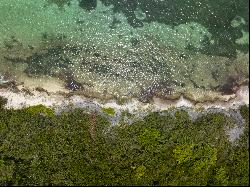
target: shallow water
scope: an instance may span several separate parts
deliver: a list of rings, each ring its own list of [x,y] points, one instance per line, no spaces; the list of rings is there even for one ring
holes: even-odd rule
[[[7,81],[15,81],[18,88],[33,89],[38,87],[54,92],[58,91],[65,92],[72,91],[89,96],[103,98],[114,98],[118,99],[135,97],[145,102],[151,101],[154,95],[165,98],[174,98],[180,94],[187,94],[194,98],[198,95],[201,100],[205,100],[215,95],[234,94],[240,85],[248,83],[249,57],[249,32],[248,1],[244,0],[233,1],[225,0],[210,0],[205,2],[201,0],[178,1],[166,0],[35,0],[1,0],[0,5],[0,86]]]

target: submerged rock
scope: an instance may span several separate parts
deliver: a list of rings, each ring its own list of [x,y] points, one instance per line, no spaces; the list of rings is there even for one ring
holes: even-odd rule
[[[65,87],[73,91],[75,91],[83,88],[81,83],[78,82],[73,79],[68,79],[66,82],[66,83]]]

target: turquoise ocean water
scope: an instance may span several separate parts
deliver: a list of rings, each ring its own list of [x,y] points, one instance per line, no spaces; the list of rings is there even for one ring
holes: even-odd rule
[[[124,98],[137,97],[144,101],[148,101],[154,96],[170,97],[175,94],[182,93],[205,95],[209,93],[222,94],[231,94],[235,92],[240,84],[245,83],[249,76],[249,31],[248,0],[242,0],[143,0],[0,0],[0,85],[12,80],[26,88],[36,87],[43,87],[45,80],[58,80],[66,90],[83,92],[87,95],[92,96]],[[51,81],[52,86],[57,83]]]

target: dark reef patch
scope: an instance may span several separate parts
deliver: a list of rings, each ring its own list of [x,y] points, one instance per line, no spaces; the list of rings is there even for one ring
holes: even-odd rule
[[[65,86],[66,88],[72,90],[72,91],[76,91],[83,88],[81,83],[78,82],[71,78],[70,78],[68,79],[67,80]]]
[[[223,92],[222,93],[222,94],[227,95],[234,94],[238,91],[239,87],[238,81],[238,77],[231,76],[227,79],[226,83],[220,86],[219,91]]]
[[[97,5],[97,0],[80,0],[79,2],[79,6],[84,9],[88,11],[95,9]]]
[[[155,83],[150,86],[146,88],[142,88],[138,99],[142,102],[148,102],[152,101],[152,100],[154,96],[165,97],[170,96],[173,90],[169,82],[164,81],[160,81],[156,83]]]
[[[231,21],[238,16],[245,18],[246,24],[241,27],[246,31],[248,31],[249,19],[249,1],[243,0],[238,0],[237,2],[234,0],[207,1],[201,0],[177,1],[169,0],[159,1],[145,0],[100,0],[106,5],[114,5],[114,12],[123,12],[127,19],[129,24],[134,27],[139,27],[143,26],[143,22],[155,22],[155,21],[169,25],[175,26],[189,22],[196,22],[205,26],[213,36],[215,40],[214,44],[207,43],[201,52],[205,54],[232,57],[236,57],[236,49],[243,49],[246,53],[248,50],[247,46],[243,47],[240,45],[235,44],[235,40],[239,38],[240,29],[231,26]],[[134,12],[139,7],[146,15],[146,19],[142,21],[137,19]],[[193,51],[197,49],[189,49]]]

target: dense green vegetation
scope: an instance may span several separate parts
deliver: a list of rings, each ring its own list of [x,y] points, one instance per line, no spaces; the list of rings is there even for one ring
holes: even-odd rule
[[[180,109],[173,117],[166,112],[149,114],[144,120],[136,122],[131,125],[121,122],[119,126],[108,128],[110,124],[107,120],[95,114],[89,114],[79,109],[56,116],[53,111],[42,106],[37,106],[19,110],[0,108],[0,185],[247,185],[249,181],[248,177],[249,169],[248,164],[249,160],[248,149],[248,125],[241,137],[233,144],[229,142],[224,130],[225,125],[229,126],[233,124],[233,120],[222,114],[209,114],[199,118],[194,123],[185,112]],[[249,107],[243,107],[240,111],[245,114]],[[245,115],[247,121],[249,117]]]

